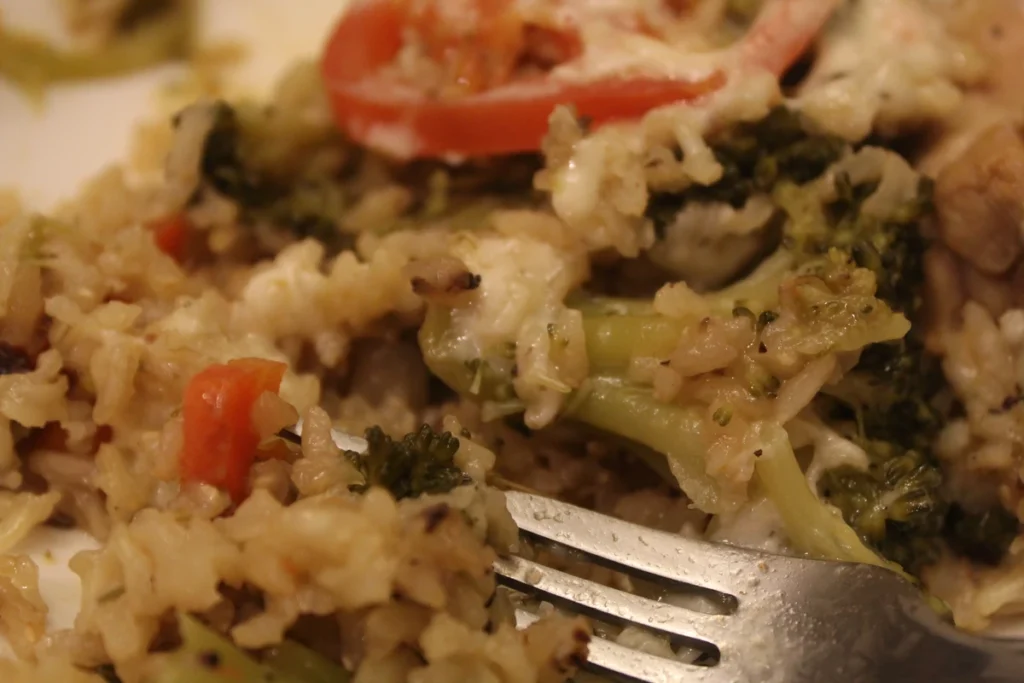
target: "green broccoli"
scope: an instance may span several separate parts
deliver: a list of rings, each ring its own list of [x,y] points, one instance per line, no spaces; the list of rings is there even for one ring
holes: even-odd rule
[[[672,403],[656,399],[651,388],[626,380],[631,362],[636,358],[669,358],[687,329],[701,325],[704,312],[691,319],[670,317],[657,313],[650,302],[609,300],[578,295],[570,298],[571,305],[582,314],[590,377],[567,397],[560,414],[563,419],[571,419],[635,441],[663,455],[670,472],[699,509],[714,513],[731,511],[743,502],[742,492],[729,489],[706,471],[704,433],[708,416],[704,406]],[[784,307],[751,315],[751,326],[762,333],[768,326],[792,322],[820,305],[814,324],[835,349],[901,337],[907,331],[906,321],[862,289],[866,282],[848,272],[848,264],[832,261],[834,271],[803,277],[804,286],[815,286],[820,298],[808,305],[795,296]],[[453,312],[441,304],[431,302],[419,334],[421,350],[430,370],[461,395],[501,405],[503,415],[524,407],[516,402],[515,345],[509,349],[499,346],[490,356],[468,360],[461,355],[466,347],[464,331],[453,324]],[[803,479],[787,477],[783,480],[798,483],[823,511],[816,519],[828,522],[828,528],[805,538],[830,537],[841,527],[846,538],[829,547],[857,547],[858,557],[874,556],[845,524],[818,502]],[[771,400],[780,382],[755,362],[748,375],[750,391]],[[724,291],[702,299],[714,316],[745,315],[737,310],[740,302]],[[784,269],[765,279],[777,288]],[[780,486],[772,489],[777,496],[796,495]],[[846,305],[867,296],[872,305]],[[850,559],[850,555],[831,555],[833,559]],[[808,546],[805,551],[817,553],[822,549]],[[830,328],[829,321],[835,310],[837,316]],[[794,530],[794,535],[804,538],[802,531]],[[793,524],[801,515],[788,517]],[[485,273],[482,281],[485,287],[489,276]]]
[[[746,316],[758,335],[786,331],[786,341],[860,355],[855,366],[837,383],[828,383],[813,404],[817,412],[854,439],[870,456],[868,472],[847,468],[827,472],[822,479],[824,501],[838,507],[843,517],[835,516],[803,482],[795,458],[758,459],[755,481],[781,512],[796,546],[817,556],[883,563],[875,552],[917,574],[946,547],[981,559],[1001,556],[1015,527],[1001,512],[966,517],[949,504],[931,445],[943,420],[945,380],[937,359],[928,355],[907,321],[919,312],[926,241],[918,227],[931,211],[931,181],[919,177],[899,156],[874,148],[855,150],[838,141],[805,132],[797,115],[780,107],[759,123],[740,125],[710,141],[725,175],[711,187],[691,187],[680,193],[654,193],[647,216],[663,227],[689,201],[725,202],[739,208],[755,193],[768,198],[775,207],[778,243],[773,253],[739,281],[695,299],[695,320],[659,315],[650,300],[609,298],[576,293],[565,304],[581,313],[591,376],[567,398],[559,415],[632,439],[664,455],[675,479],[698,508],[715,514],[734,509],[739,500],[707,473],[701,435],[708,417],[702,407],[656,401],[650,388],[626,380],[634,358],[669,358],[686,330],[706,317]],[[502,416],[523,408],[515,392],[515,353],[488,351],[481,358],[464,359],[465,330],[452,329],[452,312],[432,303],[420,332],[421,347],[429,368],[458,393],[500,405]],[[755,358],[743,369],[750,399],[772,399],[780,382]],[[726,405],[709,418],[722,426],[733,417]]]
[[[918,228],[919,222],[932,211],[933,181],[923,176],[917,180],[916,192],[880,216],[864,211],[864,203],[879,189],[879,178],[853,181],[847,172],[830,177],[824,173],[852,149],[840,139],[808,132],[798,114],[781,106],[772,110],[763,120],[730,127],[709,141],[723,172],[721,179],[709,186],[693,185],[681,193],[655,192],[650,199],[647,214],[659,234],[689,202],[723,202],[740,209],[753,194],[767,195],[783,218],[779,251],[791,254],[793,267],[812,266],[831,250],[840,249],[855,265],[871,270],[876,276],[878,295],[897,311],[909,313],[917,310],[923,277],[922,258],[927,245]]]
[[[327,681],[346,683],[352,675],[339,665],[293,641],[287,641],[269,651],[260,661],[190,615],[179,613],[177,617],[182,644],[179,649],[167,655],[156,668],[153,677],[154,683],[299,683],[323,683]]]
[[[914,194],[893,208],[884,216],[871,215],[863,209],[866,200],[878,190],[879,182],[874,180],[853,184],[848,175],[838,174],[833,181],[835,196],[822,204],[820,198],[789,181],[782,181],[773,190],[773,199],[788,215],[781,244],[796,254],[798,262],[811,260],[835,248],[845,252],[857,266],[871,270],[876,276],[879,297],[901,312],[912,314],[920,307],[920,292],[923,281],[923,255],[928,245],[919,229],[919,222],[932,211],[933,182],[924,176],[919,178]]]
[[[841,510],[846,520],[866,542],[877,549],[881,554],[915,575],[940,557],[942,548],[941,534],[948,505],[941,491],[942,475],[938,468],[921,453],[911,450],[904,451],[890,442],[869,442],[864,444],[871,460],[867,472],[845,467],[833,469],[824,473],[821,483],[823,497]]]
[[[1020,532],[1020,523],[1016,516],[1002,508],[996,507],[981,513],[970,513],[958,505],[952,505],[945,521],[944,533],[951,549],[956,553],[981,563],[994,566],[999,564]]]
[[[323,173],[310,173],[286,180],[275,176],[266,169],[260,168],[248,158],[247,150],[252,143],[236,109],[221,101],[214,105],[214,123],[205,140],[200,165],[202,177],[206,184],[220,194],[238,203],[243,220],[250,222],[262,222],[287,231],[301,238],[312,237],[322,242],[329,251],[337,251],[350,243],[339,230],[339,221],[347,198],[339,180]]]
[[[802,184],[821,176],[831,164],[838,160],[848,145],[838,138],[807,134],[798,113],[779,105],[761,120],[729,127],[708,141],[723,172],[721,178],[710,186],[694,185],[681,193],[658,192],[652,195],[647,214],[654,221],[656,230],[665,226],[689,201],[722,202],[740,209],[753,194],[769,192],[780,182],[787,180]]]
[[[881,179],[871,177],[854,182],[847,172],[823,173],[847,151],[842,143],[805,132],[797,115],[780,108],[759,123],[742,125],[711,143],[726,172],[715,186],[690,188],[672,202],[662,196],[652,207],[656,211],[693,200],[726,201],[738,208],[754,193],[767,194],[783,217],[776,260],[785,254],[793,271],[814,273],[829,265],[827,255],[840,254],[854,264],[875,274],[877,298],[911,318],[918,314],[923,276],[922,260],[927,244],[918,225],[932,210],[932,180],[913,177],[909,168],[896,169],[913,191],[882,214],[864,208],[880,188]],[[945,383],[938,360],[927,354],[918,336],[911,335],[865,346],[856,367],[837,385],[826,387],[827,397],[816,400],[820,411],[831,418],[853,422],[858,441],[870,456],[872,466],[868,473],[849,468],[828,472],[822,482],[825,494],[866,542],[914,573],[938,557],[947,509],[939,467],[931,453],[931,445],[943,420],[935,402]],[[754,304],[752,313],[767,303],[764,296]]]
[[[792,543],[795,547],[814,557],[884,566],[897,571],[902,569],[883,560],[864,544],[858,534],[840,518],[827,508],[811,490],[797,460],[786,433],[782,426],[773,425],[764,427],[762,452],[755,466],[756,479],[766,497],[772,501],[780,516]]]
[[[387,488],[396,499],[413,498],[426,494],[445,493],[458,486],[470,483],[469,477],[453,463],[453,458],[459,447],[459,439],[447,432],[438,433],[428,425],[422,425],[418,431],[408,434],[399,441],[394,441],[377,426],[366,429],[365,436],[368,445],[364,453],[346,452],[346,456],[355,464],[364,477],[365,482],[352,488],[361,492],[372,486]]]

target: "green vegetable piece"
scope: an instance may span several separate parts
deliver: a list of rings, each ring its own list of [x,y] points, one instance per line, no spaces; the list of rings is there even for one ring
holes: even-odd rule
[[[687,203],[695,201],[727,203],[737,208],[742,207],[752,194],[769,191],[777,183],[786,180],[801,184],[817,178],[833,163],[839,159],[847,144],[838,138],[810,134],[805,131],[799,114],[780,105],[759,121],[740,124],[724,131],[709,141],[713,152],[723,170],[722,177],[710,186],[695,185],[682,193],[656,194],[649,203],[647,214],[654,222],[656,230],[663,229]]]
[[[438,433],[428,425],[423,425],[418,431],[408,434],[399,441],[393,440],[378,427],[370,427],[365,434],[368,446],[364,453],[347,452],[348,456],[364,476],[365,483],[354,488],[362,492],[373,485],[388,489],[396,499],[413,498],[426,494],[438,494],[447,492],[458,486],[470,483],[470,478],[453,463],[453,458],[459,447],[459,439],[448,432]]]
[[[872,271],[876,278],[878,296],[895,310],[910,315],[917,311],[921,303],[920,292],[923,281],[923,255],[928,245],[917,226],[932,210],[933,181],[924,177],[919,180],[916,195],[907,203],[895,208],[884,218],[863,213],[863,204],[878,188],[877,181],[865,182],[854,187],[846,176],[840,175],[835,180],[837,200],[824,206],[815,192],[810,192],[790,181],[779,182],[772,190],[773,199],[788,217],[784,230],[783,246],[791,251],[799,262],[813,261],[830,250],[837,249],[851,259],[854,264]]]
[[[915,451],[904,451],[894,454],[887,452],[890,443],[867,444],[874,461],[867,472],[845,467],[831,470],[823,475],[822,486],[825,497],[842,512],[845,519],[857,532],[863,540],[878,549],[881,554],[899,564],[912,574],[935,562],[941,555],[940,535],[948,507],[941,491],[942,476],[937,466]]]
[[[160,3],[163,11],[148,11],[127,22],[125,32],[113,38],[111,44],[93,50],[67,51],[60,49],[37,37],[7,28],[0,28],[0,74],[33,96],[39,96],[46,87],[56,83],[113,77],[154,66],[167,61],[186,58],[193,52],[195,17],[194,1],[189,0],[181,2]]]
[[[945,530],[951,549],[958,554],[987,565],[994,566],[998,565],[1009,550],[1011,544],[1020,533],[1020,523],[1016,516],[1001,508],[995,508],[982,513],[971,513],[956,505],[952,505],[945,523]]]
[[[898,567],[885,561],[864,544],[853,529],[837,514],[831,510],[813,494],[797,461],[786,432],[781,426],[766,423],[760,425],[763,447],[755,465],[756,481],[779,512],[789,538],[795,547],[810,556],[825,559],[870,564],[889,568],[903,573]]]
[[[178,613],[178,623],[182,641],[182,647],[165,659],[155,676],[154,683],[305,683],[308,679],[283,675],[271,668],[259,663],[227,639],[187,614]]]
[[[291,640],[286,640],[268,651],[264,658],[264,663],[280,675],[290,679],[307,683],[347,683],[351,678],[351,674],[338,664],[329,660],[316,652]]]
[[[702,411],[656,400],[648,388],[634,386],[613,377],[592,378],[587,385],[567,407],[566,416],[645,445],[664,455],[671,473],[683,490],[699,509],[711,512],[722,512],[734,509],[739,502],[724,492],[718,482],[707,474],[704,456],[706,445],[701,435]]]
[[[223,101],[215,105],[214,123],[205,140],[201,160],[201,173],[206,183],[220,194],[237,202],[246,221],[250,223],[264,222],[277,228],[286,230],[300,238],[313,237],[333,253],[349,245],[350,239],[339,231],[338,225],[347,201],[342,188],[336,179],[322,174],[279,179],[253,162],[247,152],[254,144],[237,110]]]

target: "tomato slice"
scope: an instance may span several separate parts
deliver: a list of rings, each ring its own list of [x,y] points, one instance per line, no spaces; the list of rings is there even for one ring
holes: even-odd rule
[[[209,366],[194,376],[187,385],[183,400],[183,446],[179,462],[181,480],[207,483],[227,491],[235,503],[241,502],[247,494],[248,478],[259,443],[259,437],[252,423],[252,412],[256,401],[265,392],[278,392],[287,366],[283,363],[257,358],[246,358]]]
[[[726,83],[725,64],[763,68],[779,76],[801,56],[841,0],[769,0],[741,44],[723,53],[723,69],[696,80],[650,79],[602,79],[576,84],[535,75],[481,89],[471,87],[462,96],[439,97],[394,76],[392,67],[404,46],[409,24],[423,19],[411,15],[406,4],[395,0],[362,0],[344,15],[323,52],[321,67],[336,122],[354,141],[400,158],[488,156],[538,150],[547,131],[549,115],[557,105],[570,104],[596,126],[615,121],[635,119],[656,106],[697,99],[722,87]],[[462,58],[455,76],[478,75],[480,68],[467,69]],[[490,46],[482,43],[471,47],[484,55]],[[464,57],[467,37],[463,36],[459,57]],[[503,28],[501,43],[508,46],[507,29]],[[469,85],[476,85],[494,80],[482,77]]]

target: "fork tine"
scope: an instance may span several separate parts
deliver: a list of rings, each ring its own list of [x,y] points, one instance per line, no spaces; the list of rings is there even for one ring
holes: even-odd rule
[[[667,603],[652,600],[591,581],[518,557],[509,557],[498,560],[494,566],[500,582],[516,590],[558,603],[567,609],[588,613],[600,617],[612,617],[612,621],[630,623],[672,635],[713,644],[721,640],[727,628],[728,616],[700,613]]]
[[[696,541],[680,535],[657,531],[547,498],[519,492],[506,492],[507,508],[522,532],[579,551],[626,573],[639,572],[739,597],[757,584],[757,567],[766,572],[766,563],[771,556],[765,553],[702,541]]]
[[[733,667],[721,663],[711,666],[702,666],[685,663],[646,653],[620,645],[603,638],[594,636],[588,645],[588,655],[584,668],[601,672],[611,672],[625,679],[649,683],[736,683],[737,677]],[[522,609],[516,609],[516,620],[518,628],[525,628],[539,619],[537,615]]]

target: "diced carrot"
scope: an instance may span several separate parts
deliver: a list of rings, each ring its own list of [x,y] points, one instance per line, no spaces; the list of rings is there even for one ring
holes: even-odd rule
[[[186,388],[183,400],[183,446],[179,466],[182,479],[210,484],[227,491],[236,505],[247,496],[249,472],[256,456],[259,438],[251,419],[254,403],[265,392],[278,392],[287,366],[283,363],[257,358],[245,358],[207,367],[192,378]]]
[[[186,216],[182,213],[177,213],[151,223],[150,226],[153,232],[154,240],[159,249],[179,262],[184,258],[190,232],[190,227]]]

